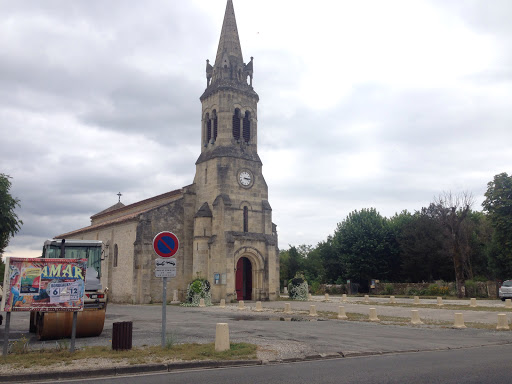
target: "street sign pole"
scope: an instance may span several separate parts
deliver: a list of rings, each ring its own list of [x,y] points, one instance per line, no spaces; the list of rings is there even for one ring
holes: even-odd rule
[[[155,252],[160,258],[155,261],[156,266],[155,273],[156,277],[162,277],[163,286],[162,295],[162,327],[161,344],[162,348],[166,348],[166,319],[167,285],[167,281],[168,277],[176,277],[176,259],[172,257],[176,254],[179,248],[179,241],[177,237],[174,233],[165,231],[157,234],[153,240],[153,247]]]
[[[163,277],[163,283],[162,304],[162,338],[161,340],[162,344],[162,348],[165,348],[166,344],[166,311],[167,281],[167,277]]]

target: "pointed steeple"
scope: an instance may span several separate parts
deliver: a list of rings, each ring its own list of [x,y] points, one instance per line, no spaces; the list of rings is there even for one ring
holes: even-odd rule
[[[215,63],[215,67],[219,68],[230,64],[243,65],[243,58],[237,27],[233,4],[232,0],[228,0],[224,17],[217,53]]]
[[[253,57],[248,64],[244,64],[233,4],[233,0],[227,0],[226,8],[215,62],[213,67],[207,59],[206,69],[207,87],[200,100],[202,100],[220,89],[232,88],[249,93],[257,98],[257,95],[252,88],[253,64]]]

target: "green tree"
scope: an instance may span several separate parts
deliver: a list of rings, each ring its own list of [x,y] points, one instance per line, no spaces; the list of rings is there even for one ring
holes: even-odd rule
[[[20,206],[19,199],[12,197],[10,193],[11,184],[10,180],[10,176],[0,173],[0,255],[3,253],[9,242],[10,238],[14,236],[20,229],[23,222],[20,220],[15,212],[15,208]]]
[[[303,266],[303,270],[305,277],[309,284],[312,284],[313,282],[324,283],[324,269],[321,256],[321,243],[315,248],[309,245],[305,246],[306,245],[299,246],[299,253],[304,254],[302,261]]]
[[[303,263],[302,262],[303,258],[295,246],[293,246],[288,250],[289,260],[288,267],[288,271],[289,279],[294,278],[297,272],[302,272]]]
[[[496,277],[503,278],[510,278],[512,275],[512,175],[510,176],[506,173],[495,175],[493,181],[489,182],[484,201],[482,204],[494,229],[491,248],[489,252],[489,265]]]
[[[432,215],[432,206],[412,214],[401,214],[400,223],[400,227],[396,229],[400,253],[403,280],[412,282],[431,281],[440,279],[447,280],[451,280],[454,274],[453,263],[447,250],[444,230],[439,221]]]
[[[387,219],[383,217],[374,208],[352,211],[345,220],[339,224],[333,238],[333,244],[346,272],[346,277],[366,286],[371,278],[386,279],[390,276],[391,252],[391,245],[389,241],[391,236],[391,232]]]

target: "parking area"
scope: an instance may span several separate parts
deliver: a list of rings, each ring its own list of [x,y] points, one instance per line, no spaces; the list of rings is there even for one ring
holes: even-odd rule
[[[332,302],[323,302],[323,297],[317,296],[306,302],[286,301],[262,302],[263,311],[255,312],[255,302],[246,303],[246,309],[239,311],[237,303],[229,304],[224,308],[217,306],[199,308],[182,307],[178,305],[167,305],[166,335],[178,343],[205,343],[214,341],[216,323],[229,323],[231,341],[256,343],[264,353],[264,357],[270,360],[327,353],[353,353],[448,349],[466,347],[512,343],[512,332],[470,328],[461,330],[437,326],[390,325],[360,321],[345,321],[327,318],[324,314],[337,312],[340,305],[344,306],[347,312],[367,314],[370,307],[377,308],[377,315],[409,318],[413,308],[412,299],[401,299],[398,305],[389,306],[385,298],[370,298],[370,304],[364,303],[362,298],[349,297],[346,303],[342,303],[340,297],[331,297]],[[97,345],[111,345],[113,322],[133,321],[133,346],[160,345],[162,305],[129,305],[109,304],[103,333],[98,337],[77,339],[77,347]],[[469,301],[445,301],[445,304],[468,306],[463,312],[465,320],[496,324],[498,309],[503,302],[495,300],[477,302],[481,306],[487,306],[489,310],[473,310],[469,308]],[[55,345],[56,341],[39,342],[33,334],[28,333],[28,313],[12,313],[10,341],[14,341],[24,336],[28,338],[32,348],[43,348]],[[436,304],[422,300],[418,308],[421,317],[453,321],[453,314],[462,310],[434,308],[424,308],[420,306]],[[321,316],[317,318],[308,317],[310,305],[315,305]],[[285,302],[291,303],[292,314],[283,314]],[[510,320],[511,310],[503,308]],[[2,325],[0,339],[4,340]]]

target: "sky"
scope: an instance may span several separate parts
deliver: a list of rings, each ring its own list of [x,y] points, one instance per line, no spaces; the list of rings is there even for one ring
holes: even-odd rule
[[[471,193],[475,199],[473,209],[480,212],[488,182],[498,173],[512,171],[512,1],[405,0],[317,1],[275,0],[233,0],[245,63],[254,57],[254,88],[261,98],[258,105],[258,148],[281,247],[322,242],[351,211],[374,207],[386,218],[404,210],[419,210],[444,191]],[[205,59],[214,61],[227,0],[86,0],[58,1],[0,0],[0,172],[12,176],[11,194],[22,204],[16,211],[24,226],[10,242],[4,256],[38,256],[45,239],[90,225],[90,216],[117,203],[119,191],[126,205],[191,184],[200,150],[201,106],[199,98],[206,86]]]

